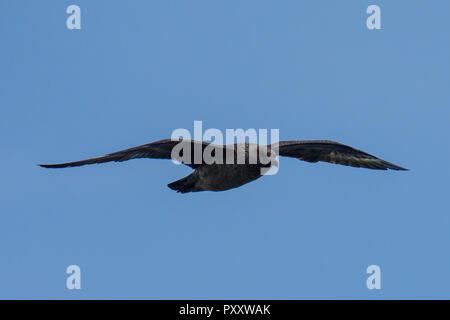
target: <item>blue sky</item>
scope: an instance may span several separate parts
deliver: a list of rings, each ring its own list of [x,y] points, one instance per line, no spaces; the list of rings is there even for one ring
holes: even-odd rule
[[[0,193],[0,298],[84,299],[348,299],[450,298],[449,268],[450,220],[448,205],[449,109],[450,52],[448,17],[449,1],[281,1],[22,1],[0,0],[0,107],[1,172]],[[60,170],[44,170],[35,164],[78,160],[169,137],[175,128],[193,129],[193,120],[202,120],[204,128],[278,128],[282,139],[329,139],[348,144],[412,170],[405,172],[381,172],[322,163],[312,164],[283,157],[279,172],[228,192],[177,194],[165,185],[190,173],[190,168],[159,160],[140,160]],[[82,15],[81,30],[66,29],[66,7],[72,4],[80,5]],[[82,290],[66,289],[66,267],[73,264],[80,265]],[[382,30],[366,29],[366,8],[372,4],[380,5]],[[366,289],[366,268],[373,263],[381,267],[381,290]]]

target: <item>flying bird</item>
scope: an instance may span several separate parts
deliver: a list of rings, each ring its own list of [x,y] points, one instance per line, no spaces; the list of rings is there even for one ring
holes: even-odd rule
[[[272,166],[278,166],[277,156],[284,156],[314,163],[320,161],[349,166],[380,170],[409,170],[371,155],[365,152],[337,142],[326,140],[306,140],[284,141],[265,146],[246,142],[226,145],[217,145],[202,141],[191,140],[166,139],[112,153],[102,156],[73,162],[54,164],[40,164],[39,166],[46,168],[59,168],[74,167],[92,164],[110,162],[121,162],[136,158],[170,159],[176,160],[191,167],[194,171],[189,175],[181,179],[168,184],[169,188],[182,193],[204,191],[223,191],[238,187],[257,179],[264,175],[263,170],[268,169]],[[207,161],[206,157],[195,158],[195,150],[200,151],[202,156],[206,151],[211,157],[215,158],[216,162]],[[267,161],[263,156],[269,156],[271,161]],[[175,147],[179,153],[174,156]],[[252,156],[256,153],[256,158]],[[244,158],[239,158],[241,154]]]

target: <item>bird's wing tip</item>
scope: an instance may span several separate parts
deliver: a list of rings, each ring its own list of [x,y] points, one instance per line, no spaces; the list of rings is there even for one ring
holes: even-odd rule
[[[398,166],[393,167],[395,168],[390,168],[391,170],[402,171],[410,171],[410,169]]]
[[[37,164],[37,166],[44,168],[57,168],[57,167],[56,165],[48,164]]]

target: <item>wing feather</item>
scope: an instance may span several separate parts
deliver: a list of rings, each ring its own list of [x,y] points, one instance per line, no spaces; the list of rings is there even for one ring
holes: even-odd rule
[[[349,166],[381,170],[385,170],[389,169],[394,170],[409,170],[376,157],[363,151],[337,142],[326,140],[298,140],[296,141],[280,141],[278,145],[274,146],[279,148],[279,155],[282,156],[292,157],[309,162],[316,162],[321,161]]]
[[[172,159],[172,149],[180,142],[191,144],[191,150],[194,150],[195,145],[201,145],[203,150],[209,143],[190,140],[166,139],[162,140],[127,149],[112,153],[102,156],[78,161],[54,164],[40,164],[39,166],[46,168],[61,168],[81,166],[89,164],[93,164],[109,162],[121,162],[133,159],[142,158],[165,159]],[[193,157],[194,152],[191,152],[192,156],[190,162],[186,161],[186,164],[194,168],[196,167]],[[215,147],[221,147],[220,145]]]

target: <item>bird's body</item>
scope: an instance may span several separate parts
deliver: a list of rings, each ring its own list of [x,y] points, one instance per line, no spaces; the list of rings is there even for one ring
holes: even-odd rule
[[[287,156],[310,162],[322,161],[351,166],[382,170],[408,170],[378,158],[362,151],[336,142],[323,140],[312,140],[282,141],[278,143],[266,146],[249,143],[239,143],[225,146],[209,144],[205,142],[190,140],[167,139],[124,150],[99,157],[73,162],[59,164],[39,165],[46,168],[62,168],[114,161],[120,162],[137,158],[146,158],[169,159],[177,160],[195,169],[190,175],[167,185],[172,189],[182,193],[201,191],[222,191],[238,187],[259,178],[272,166],[278,166],[277,156]],[[200,157],[193,156],[199,151]]]
[[[197,168],[188,176],[167,185],[172,189],[183,193],[193,191],[224,191],[230,189],[235,188],[261,177],[260,165],[228,164],[213,164],[209,165],[204,165]]]

